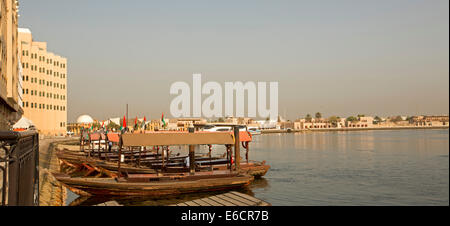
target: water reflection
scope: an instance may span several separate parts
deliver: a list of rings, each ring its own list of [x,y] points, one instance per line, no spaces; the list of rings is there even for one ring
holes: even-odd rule
[[[255,138],[251,155],[254,159],[267,161],[272,167],[265,177],[270,185],[269,189],[252,189],[257,197],[268,201],[275,205],[384,205],[388,204],[401,205],[448,205],[449,172],[448,151],[449,145],[448,130],[394,130],[388,131],[317,132],[276,135],[263,135]]]

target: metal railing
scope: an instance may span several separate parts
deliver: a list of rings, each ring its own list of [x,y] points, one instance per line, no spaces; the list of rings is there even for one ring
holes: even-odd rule
[[[19,206],[35,206],[39,205],[39,134],[35,131],[16,132],[12,131],[0,131],[0,205]]]

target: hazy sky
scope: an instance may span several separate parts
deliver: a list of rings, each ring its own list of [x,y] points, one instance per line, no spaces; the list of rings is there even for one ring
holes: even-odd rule
[[[170,102],[175,96],[169,94],[170,85],[177,80],[192,83],[192,73],[201,73],[204,81],[216,81],[222,84],[226,81],[279,81],[279,113],[293,120],[320,111],[325,116],[335,115],[346,116],[361,113],[376,115],[448,114],[449,104],[449,0],[423,0],[319,1],[244,1],[240,0],[204,1],[186,1],[38,0],[20,0],[20,27],[30,28],[36,41],[47,41],[49,50],[68,58],[68,119],[71,123],[81,114],[89,114],[95,118],[119,117],[125,114],[125,103],[129,103],[129,117],[158,118],[164,111],[168,118]]]

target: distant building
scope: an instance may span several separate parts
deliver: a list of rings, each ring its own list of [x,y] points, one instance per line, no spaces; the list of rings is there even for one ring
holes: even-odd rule
[[[324,129],[333,128],[335,127],[332,123],[325,119],[318,119],[314,118],[309,121],[305,119],[299,119],[295,121],[294,125],[294,129],[298,130],[311,129]]]
[[[94,122],[95,122],[91,116],[84,114],[86,115],[82,115],[77,118],[76,123],[68,123],[67,126],[67,131],[73,132],[75,134],[80,134],[84,128],[85,129],[90,128]]]
[[[417,126],[448,126],[449,124],[449,116],[414,116],[410,119],[409,123],[414,125]]]
[[[363,117],[359,117],[359,120],[355,121],[347,121],[346,123],[346,127],[353,128],[366,128],[373,127],[373,124],[374,118],[369,116],[365,116]]]
[[[283,121],[285,122],[278,122],[278,124],[281,130],[282,129],[286,129],[284,130],[290,129],[294,129],[295,125],[295,122],[287,121]]]
[[[174,118],[169,121],[169,127],[168,129],[170,130],[187,131],[190,126],[192,126],[198,130],[203,127],[207,124],[207,120],[202,118]]]
[[[280,129],[280,125],[279,127],[277,120],[258,120],[260,121],[256,121],[256,123],[261,130],[270,129]]]
[[[232,124],[239,124],[243,125],[256,124],[256,121],[254,119],[246,117],[226,117],[224,121],[225,123]]]
[[[47,51],[47,43],[34,41],[30,30],[25,28],[19,28],[18,37],[19,46],[18,51],[21,59],[23,74],[23,101],[24,115],[35,123],[36,127],[40,133],[51,135],[65,134],[67,129],[67,59],[58,55]]]

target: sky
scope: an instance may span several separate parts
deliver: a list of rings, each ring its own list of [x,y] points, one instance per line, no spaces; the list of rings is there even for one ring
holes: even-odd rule
[[[215,81],[220,83],[240,81],[267,82],[279,82],[279,112],[281,116],[293,120],[319,111],[326,117],[337,115],[343,117],[360,114],[387,116],[392,115],[449,114],[449,0],[364,0],[278,1],[256,0],[199,1],[99,0],[20,0],[19,26],[31,29],[34,41],[47,41],[49,51],[68,58],[68,98],[68,122],[74,122],[79,115],[88,114],[97,120],[123,116],[129,103],[129,117],[159,118],[163,112],[170,119],[170,103],[176,96],[169,94],[171,84],[180,80],[192,84],[192,73],[202,73],[202,82]]]

